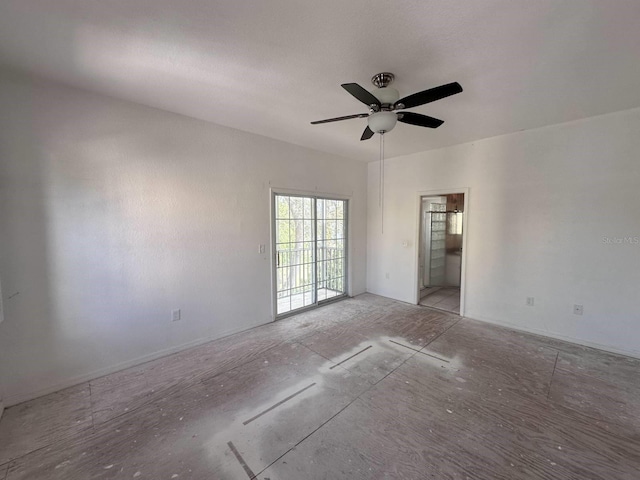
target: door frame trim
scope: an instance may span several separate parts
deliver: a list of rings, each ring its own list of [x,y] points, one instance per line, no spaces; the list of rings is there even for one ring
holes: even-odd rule
[[[413,288],[415,289],[414,296],[414,303],[419,306],[420,298],[420,279],[419,275],[420,263],[419,259],[420,239],[421,211],[421,203],[422,197],[435,196],[443,196],[451,194],[464,194],[463,236],[462,241],[461,270],[460,295],[460,310],[459,315],[464,317],[465,309],[467,256],[469,207],[470,193],[470,187],[462,187],[458,188],[448,188],[420,191],[416,192],[416,213],[413,218],[417,220],[415,227],[415,246],[416,244],[414,259],[414,277]]]
[[[271,315],[272,321],[279,320],[288,316],[293,315],[339,300],[352,296],[352,280],[351,276],[352,268],[351,264],[352,260],[351,243],[352,228],[350,219],[351,215],[352,201],[352,195],[348,195],[329,192],[303,190],[275,187],[269,187],[269,193],[270,215],[269,219],[270,227],[270,244],[271,290]],[[279,315],[277,313],[277,270],[276,257],[277,253],[276,244],[275,207],[275,199],[276,195],[283,195],[309,197],[333,200],[342,200],[346,202],[346,208],[344,212],[344,221],[346,222],[345,253],[346,257],[345,266],[345,293],[341,295],[325,300],[319,303],[316,297],[316,303],[312,305]]]

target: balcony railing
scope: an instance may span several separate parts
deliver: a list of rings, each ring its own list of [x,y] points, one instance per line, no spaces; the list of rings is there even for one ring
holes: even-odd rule
[[[278,297],[282,297],[304,293],[316,289],[327,289],[338,292],[344,293],[345,278],[344,261],[344,249],[332,247],[317,247],[317,278],[314,278],[314,259],[316,252],[313,248],[284,249],[277,249],[277,287]]]

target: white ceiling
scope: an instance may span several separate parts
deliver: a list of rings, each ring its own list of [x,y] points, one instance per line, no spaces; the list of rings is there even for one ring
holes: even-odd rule
[[[412,110],[444,119],[446,124],[435,130],[400,124],[385,137],[387,156],[395,156],[640,106],[640,0],[430,0],[328,0],[311,2],[300,0],[1,0],[0,5],[0,66],[20,70],[75,86],[324,151],[367,161],[377,160],[378,138],[359,142],[366,118],[311,127],[309,121],[367,111],[339,85],[354,81],[371,90],[370,76],[381,71],[394,72],[401,96],[452,81],[461,83],[465,92]]]

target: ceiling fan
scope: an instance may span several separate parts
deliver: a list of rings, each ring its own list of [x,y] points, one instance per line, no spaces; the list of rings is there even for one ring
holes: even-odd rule
[[[461,85],[455,82],[422,91],[399,99],[399,92],[394,88],[389,87],[395,77],[392,73],[384,72],[373,76],[371,80],[376,87],[371,93],[356,83],[347,83],[340,85],[350,94],[369,107],[369,112],[310,122],[314,125],[356,118],[368,118],[368,124],[363,133],[360,140],[370,139],[376,133],[386,133],[393,129],[398,121],[413,125],[430,128],[436,128],[443,124],[443,120],[412,112],[398,110],[416,107],[459,93],[463,91]]]

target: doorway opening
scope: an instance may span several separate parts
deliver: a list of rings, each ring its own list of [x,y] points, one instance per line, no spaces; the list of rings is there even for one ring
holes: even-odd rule
[[[274,297],[275,317],[279,318],[347,296],[347,200],[311,196],[273,193],[273,246],[275,262]]]
[[[420,197],[420,208],[418,266],[418,304],[461,315],[461,294],[462,280],[465,201],[465,193],[448,193],[439,195],[424,195]]]

